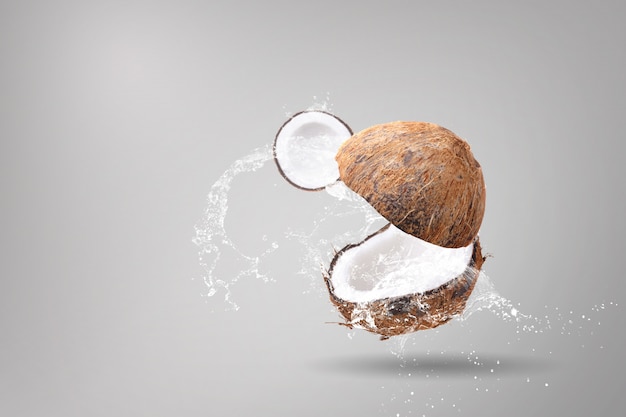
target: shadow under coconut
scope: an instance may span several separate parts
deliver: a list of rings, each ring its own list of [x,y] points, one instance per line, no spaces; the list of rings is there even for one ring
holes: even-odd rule
[[[376,355],[325,358],[311,365],[320,371],[364,376],[409,375],[415,377],[430,377],[437,376],[441,377],[486,376],[501,377],[505,375],[528,375],[529,372],[536,373],[546,372],[559,365],[555,361],[542,358],[523,356],[487,355],[474,355],[466,356],[445,354],[439,355],[408,355],[401,359],[391,355],[382,356]]]

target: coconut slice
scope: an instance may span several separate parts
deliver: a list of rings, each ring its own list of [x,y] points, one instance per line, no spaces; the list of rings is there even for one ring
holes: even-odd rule
[[[468,246],[454,249],[439,247],[412,236],[389,224],[359,243],[347,245],[336,254],[325,277],[331,300],[345,319],[347,326],[360,328],[381,335],[382,340],[397,335],[437,327],[463,312],[466,302],[473,289],[484,259],[478,239]]]
[[[453,248],[464,247],[473,242],[479,231],[485,208],[485,186],[481,166],[475,159],[467,143],[449,130],[435,124],[423,122],[404,122],[400,121],[373,126],[354,135],[343,143],[336,156],[342,181],[355,192],[363,197],[385,218],[402,230],[419,238],[439,246]]]
[[[276,135],[273,148],[274,158],[279,171],[288,182],[301,189],[315,191],[320,190],[338,180],[339,172],[335,156],[341,144],[352,135],[352,130],[342,120],[327,112],[316,110],[310,110],[298,113],[285,122]]]

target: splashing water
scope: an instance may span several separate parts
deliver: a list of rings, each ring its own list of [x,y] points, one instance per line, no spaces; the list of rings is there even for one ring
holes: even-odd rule
[[[225,293],[224,300],[235,310],[240,307],[231,299],[231,285],[240,280],[243,276],[252,275],[265,281],[271,281],[270,277],[259,272],[259,264],[264,256],[274,251],[277,247],[274,242],[261,256],[250,256],[241,252],[229,237],[225,229],[225,221],[228,210],[228,196],[232,182],[236,176],[244,173],[257,171],[268,161],[272,159],[271,147],[268,147],[257,149],[250,154],[234,162],[213,185],[207,197],[207,207],[202,221],[195,227],[196,235],[193,241],[199,248],[199,261],[205,271],[204,282],[208,288],[207,296],[214,296],[221,288]],[[232,249],[243,266],[239,272],[228,280],[218,277],[215,273],[225,248]]]
[[[533,390],[549,390],[554,384],[545,370],[552,365],[552,360],[566,354],[562,346],[566,345],[570,349],[585,349],[585,343],[578,345],[570,338],[579,338],[584,341],[594,334],[594,329],[601,325],[601,313],[616,314],[617,302],[607,302],[592,306],[584,315],[573,311],[561,312],[558,307],[545,306],[548,313],[541,316],[521,312],[515,303],[499,294],[489,276],[481,271],[474,290],[467,302],[465,310],[455,321],[463,327],[477,312],[486,312],[513,326],[515,331],[503,336],[508,345],[517,344],[518,356],[510,356],[505,350],[500,353],[482,352],[474,347],[461,352],[454,347],[445,347],[438,351],[424,346],[424,338],[418,339],[414,333],[390,338],[388,352],[398,359],[397,382],[392,390],[389,386],[380,388],[388,392],[387,399],[380,405],[385,415],[416,415],[421,416],[458,414],[463,410],[466,397],[455,395],[451,385],[445,385],[445,379],[450,374],[466,383],[470,381],[477,396],[484,396],[484,402],[495,401],[490,395],[497,395],[513,386],[527,385]],[[443,388],[432,390],[429,395],[416,398],[416,392],[424,380],[439,383]],[[570,339],[562,345],[551,343],[542,346],[542,336],[550,336],[548,340],[553,341],[556,336]],[[601,341],[596,341],[598,352],[602,352],[605,347]],[[420,353],[416,354],[410,348],[417,348]],[[472,341],[464,345],[472,346]]]
[[[202,220],[195,226],[196,235],[192,240],[199,248],[199,262],[205,272],[203,280],[208,289],[205,296],[210,297],[223,292],[224,300],[229,308],[236,310],[240,307],[232,297],[231,287],[245,277],[254,277],[266,282],[274,281],[273,277],[261,271],[260,265],[279,247],[279,242],[271,242],[260,255],[254,256],[244,253],[226,232],[225,223],[229,208],[229,197],[233,183],[239,175],[257,172],[269,161],[273,159],[271,147],[267,146],[256,150],[233,163],[212,186],[207,197],[207,206]],[[310,276],[317,284],[320,277],[320,266],[328,263],[330,254],[339,247],[361,239],[386,223],[363,199],[351,191],[340,181],[327,187],[325,195],[334,198],[314,219],[310,230],[295,229],[288,227],[284,234],[285,240],[299,243],[306,250],[302,257],[300,274]],[[239,269],[235,274],[229,273],[221,275],[217,272],[227,251]],[[345,224],[353,222],[359,227],[337,232],[335,221],[339,221]]]
[[[548,320],[542,320],[534,316],[522,313],[515,307],[512,301],[500,295],[495,288],[494,284],[484,271],[481,272],[475,287],[467,302],[466,307],[464,311],[458,320],[465,321],[476,312],[483,311],[488,311],[506,321],[513,321],[525,332],[542,332],[550,328],[550,324]]]

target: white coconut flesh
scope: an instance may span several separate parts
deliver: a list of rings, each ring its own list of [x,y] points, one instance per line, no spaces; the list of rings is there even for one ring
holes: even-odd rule
[[[274,144],[274,155],[278,168],[286,179],[297,187],[309,190],[319,190],[337,181],[339,177],[339,172],[335,156],[342,143],[352,135],[352,131],[344,122],[329,113],[311,110],[302,112],[295,115],[282,126],[277,134]]]
[[[473,244],[459,248],[446,248],[434,245],[406,233],[390,224],[387,229],[374,235],[359,245],[347,248],[335,260],[330,278],[335,296],[343,300],[357,303],[426,292],[437,288],[462,274],[469,264],[473,250]]]

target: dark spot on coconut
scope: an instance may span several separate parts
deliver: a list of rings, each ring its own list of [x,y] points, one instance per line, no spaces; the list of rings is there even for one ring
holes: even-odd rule
[[[410,297],[406,296],[407,297],[401,297],[390,301],[387,308],[390,315],[395,315],[407,313],[409,312],[411,302]]]
[[[390,194],[385,197],[395,200],[393,201],[397,200],[398,195],[404,197],[409,198],[413,195],[417,194],[418,193],[418,189],[415,183],[404,183],[399,187],[398,191],[399,191],[397,195]],[[393,197],[390,196],[393,195]]]
[[[354,162],[356,163],[360,163],[364,161],[366,158],[366,156],[364,155],[359,155],[355,160]]]
[[[467,270],[463,275],[455,280],[456,288],[453,294],[453,297],[460,297],[467,293],[472,287],[473,280],[471,274],[467,274]]]
[[[386,193],[382,194],[379,196],[380,200],[384,206],[390,208],[388,209],[398,210],[398,211],[402,210],[402,208],[398,200],[398,194],[394,193]]]
[[[413,152],[410,150],[408,150],[405,154],[403,158],[403,161],[405,165],[409,165],[413,158]]]

